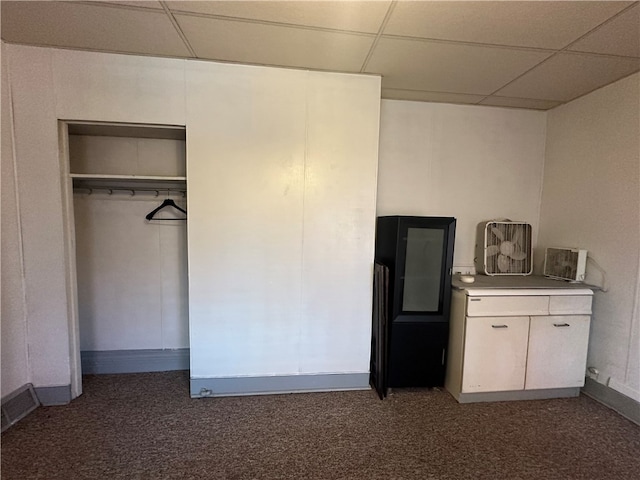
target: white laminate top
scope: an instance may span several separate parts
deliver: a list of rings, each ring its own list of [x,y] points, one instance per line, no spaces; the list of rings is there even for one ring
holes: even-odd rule
[[[452,278],[452,288],[460,290],[465,290],[468,295],[504,296],[511,295],[592,295],[594,290],[598,289],[598,287],[581,283],[573,283],[565,281],[552,279],[542,276],[535,275],[521,276],[498,276],[476,275],[473,283],[464,283],[459,279],[460,275],[454,275]]]

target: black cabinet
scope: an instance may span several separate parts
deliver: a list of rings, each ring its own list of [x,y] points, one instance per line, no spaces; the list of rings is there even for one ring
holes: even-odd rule
[[[443,217],[387,216],[378,218],[377,223],[375,252],[376,268],[374,279],[374,309],[372,335],[371,382],[381,397],[385,397],[388,387],[423,387],[444,386],[444,379],[449,328],[448,324],[451,296],[451,275],[456,218]]]

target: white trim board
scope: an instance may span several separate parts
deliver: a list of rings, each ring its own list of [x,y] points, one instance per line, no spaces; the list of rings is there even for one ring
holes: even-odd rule
[[[369,390],[369,372],[364,373],[325,374],[243,377],[191,378],[191,398],[199,398],[229,396],[256,395],[294,393],[329,391],[362,390]]]
[[[83,374],[110,374],[156,372],[162,371],[189,370],[189,348],[182,349],[156,349],[134,350],[90,351],[81,351],[82,370]]]
[[[544,389],[509,391],[487,392],[460,393],[457,399],[459,403],[491,402],[502,401],[536,400],[558,398],[565,398],[578,397],[580,393],[579,387],[571,387],[569,388]]]
[[[606,386],[590,378],[586,378],[584,387],[582,388],[581,392],[615,411],[636,424],[640,425],[640,402],[637,401],[620,393],[612,388]]]
[[[34,387],[38,399],[43,406],[48,406],[65,405],[71,402],[72,398],[71,391],[71,385],[52,386],[42,387]]]

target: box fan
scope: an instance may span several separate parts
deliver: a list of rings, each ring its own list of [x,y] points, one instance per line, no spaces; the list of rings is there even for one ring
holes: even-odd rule
[[[533,269],[532,252],[532,227],[528,223],[505,220],[482,222],[478,225],[476,251],[476,270],[487,275],[530,275]],[[482,265],[479,264],[482,259]]]
[[[583,282],[585,278],[587,254],[587,250],[571,248],[564,248],[548,247],[545,252],[544,273],[545,276],[552,278],[577,282]]]

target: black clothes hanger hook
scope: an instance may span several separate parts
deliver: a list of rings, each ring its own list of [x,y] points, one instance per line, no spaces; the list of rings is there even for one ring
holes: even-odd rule
[[[187,211],[180,207],[171,199],[167,197],[162,203],[162,204],[147,214],[145,218],[149,221],[153,220],[186,220]],[[154,215],[165,207],[172,207],[185,214],[185,217],[181,218],[156,218],[154,219]]]

